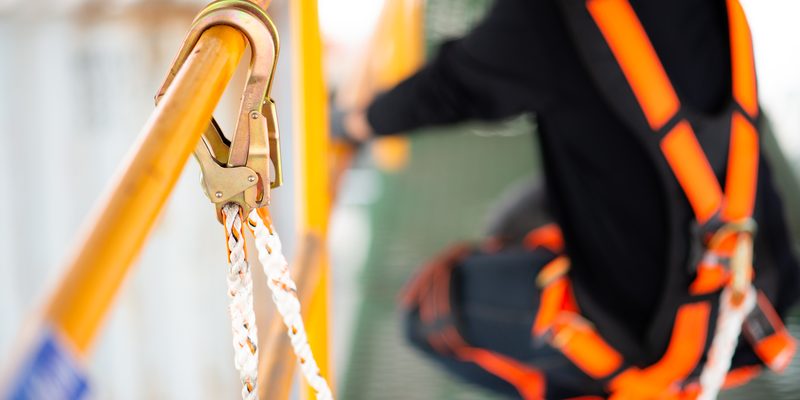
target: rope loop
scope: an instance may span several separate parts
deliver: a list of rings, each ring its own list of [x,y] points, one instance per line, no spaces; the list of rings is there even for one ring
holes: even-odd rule
[[[730,287],[725,287],[720,296],[720,307],[717,319],[716,330],[712,343],[707,356],[708,360],[703,368],[700,378],[701,393],[697,399],[704,400],[711,400],[716,398],[724,383],[726,375],[730,369],[732,359],[736,349],[744,321],[755,306],[757,295],[754,287],[750,285],[742,301],[738,305],[734,298],[734,290]]]
[[[290,275],[289,265],[282,251],[282,244],[268,217],[260,215],[257,210],[252,210],[249,215],[248,224],[254,235],[259,258],[267,278],[268,286],[272,292],[272,298],[287,328],[287,333],[305,379],[315,392],[317,400],[333,400],[332,392],[326,380],[321,374],[310,347],[301,315],[301,308],[296,286]]]

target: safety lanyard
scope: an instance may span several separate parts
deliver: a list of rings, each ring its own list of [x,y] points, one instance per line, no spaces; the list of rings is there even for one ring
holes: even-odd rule
[[[245,245],[245,225],[253,233],[258,253],[275,305],[284,322],[303,374],[319,399],[332,399],[332,393],[326,381],[321,375],[309,345],[300,311],[296,285],[292,279],[280,240],[271,223],[267,207],[270,201],[270,189],[280,186],[282,179],[279,138],[275,106],[270,94],[279,49],[277,32],[270,18],[260,7],[246,0],[219,0],[208,5],[196,18],[182,48],[156,97],[157,102],[164,94],[204,31],[218,25],[233,26],[245,36],[251,49],[251,63],[234,134],[229,142],[213,118],[193,153],[201,168],[204,192],[216,207],[218,220],[225,226],[226,242],[229,265],[227,279],[236,367],[240,375],[243,399],[257,399],[258,357],[257,330],[253,305],[253,285]],[[270,165],[274,173],[271,178]]]

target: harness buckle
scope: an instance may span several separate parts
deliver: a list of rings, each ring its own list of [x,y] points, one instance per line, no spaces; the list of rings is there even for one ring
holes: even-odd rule
[[[190,55],[203,32],[213,26],[224,25],[237,29],[245,36],[251,49],[250,67],[233,136],[228,140],[213,117],[194,151],[194,155],[200,166],[202,185],[207,196],[216,207],[218,219],[222,222],[222,207],[228,203],[235,203],[242,207],[245,216],[252,209],[270,205],[270,189],[280,186],[283,181],[280,151],[280,142],[275,104],[270,95],[279,50],[278,33],[268,14],[261,8],[247,0],[219,0],[209,4],[195,19],[182,47],[156,97],[156,103],[162,97],[185,61]],[[270,164],[275,173],[270,175]]]
[[[732,291],[731,301],[734,306],[738,306],[742,304],[751,285],[752,277],[752,272],[753,250],[754,245],[753,238],[757,229],[757,224],[753,218],[749,217],[736,221],[728,222],[715,232],[709,243],[709,248],[714,249],[722,247],[731,237],[735,237],[735,241],[732,245],[729,258],[731,277],[729,285]]]

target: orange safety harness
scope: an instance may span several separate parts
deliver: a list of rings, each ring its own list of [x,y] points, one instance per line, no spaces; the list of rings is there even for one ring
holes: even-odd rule
[[[699,392],[698,382],[686,379],[694,372],[705,352],[713,305],[708,299],[686,303],[680,307],[676,316],[669,345],[660,361],[644,369],[626,363],[625,357],[604,339],[591,322],[582,316],[568,276],[570,266],[568,257],[564,255],[563,237],[558,225],[550,224],[531,231],[522,244],[531,251],[544,252],[551,260],[537,274],[536,284],[541,290],[539,307],[532,329],[533,337],[546,339],[549,344],[560,351],[575,365],[590,377],[606,383],[612,399],[693,399]],[[439,354],[448,354],[462,361],[473,363],[514,386],[523,399],[530,400],[543,399],[546,392],[546,376],[541,370],[502,354],[469,345],[456,328],[450,302],[452,268],[471,251],[467,244],[452,247],[422,268],[422,272],[411,281],[403,295],[402,302],[407,306],[419,305],[420,318],[428,327],[427,341]],[[762,361],[773,370],[780,371],[787,365],[794,352],[793,340],[767,298],[760,292],[756,309],[749,315],[745,323],[745,335]],[[742,365],[730,371],[725,378],[724,389],[745,384],[761,372],[759,365]],[[488,242],[482,247],[490,253],[498,250],[494,243]],[[597,397],[580,397],[587,400]]]
[[[603,383],[611,399],[694,399],[702,392],[698,376],[707,362],[720,305],[720,293],[725,287],[733,291],[732,302],[739,302],[757,284],[752,259],[755,222],[752,216],[758,184],[759,142],[755,120],[759,117],[755,68],[748,24],[738,0],[727,0],[732,68],[732,98],[728,108],[718,116],[705,116],[687,109],[681,102],[629,0],[559,0],[569,28],[594,82],[611,107],[641,140],[659,167],[670,195],[686,196],[698,227],[701,258],[689,261],[691,268],[670,268],[663,305],[655,317],[653,330],[664,335],[666,350],[655,341],[641,351],[662,355],[646,367],[629,359],[606,339],[621,339],[602,335],[599,320],[592,322],[582,314],[569,273],[569,259],[563,253],[563,240],[559,228],[553,224],[532,231],[525,239],[527,249],[550,252],[553,260],[540,270],[536,280],[541,292],[539,307],[532,329],[533,336],[545,340],[588,376]],[[410,285],[404,299],[407,304],[419,304],[420,318],[430,326],[428,341],[438,352],[474,363],[515,386],[522,397],[528,400],[544,398],[545,374],[533,367],[490,351],[469,346],[456,330],[450,307],[450,273],[457,260],[465,256],[468,247],[460,246],[438,258]],[[785,369],[797,347],[766,295],[758,290],[756,305],[743,321],[742,332],[753,351],[765,365],[776,372]],[[746,383],[760,372],[760,365],[737,363],[727,374],[723,388]],[[498,247],[488,242],[486,249]],[[727,147],[727,158],[720,154]]]
[[[696,221],[705,233],[701,238],[704,254],[697,266],[696,276],[686,292],[675,296],[678,300],[668,346],[660,360],[644,368],[627,364],[625,358],[602,338],[590,322],[581,316],[571,291],[569,278],[562,267],[569,262],[561,256],[541,271],[539,284],[543,289],[539,313],[533,327],[533,335],[548,337],[548,341],[590,377],[605,382],[614,399],[693,398],[701,388],[689,378],[704,363],[714,314],[718,312],[717,295],[728,284],[739,297],[750,287],[753,278],[752,253],[755,224],[752,217],[757,185],[759,145],[755,121],[759,112],[753,54],[748,25],[738,0],[728,0],[733,87],[733,100],[722,121],[729,124],[729,145],[724,192],[721,187],[714,169],[695,133],[694,121],[701,120],[707,132],[720,137],[722,124],[702,121],[703,116],[688,116],[638,18],[627,0],[562,1],[570,27],[602,93],[608,97],[620,93],[619,77],[609,76],[609,58],[597,51],[598,33],[642,113],[634,112],[616,95],[612,105],[646,143],[655,142],[692,208]],[[757,354],[768,367],[778,371],[785,368],[795,350],[794,342],[764,294],[759,292],[757,306],[744,323],[743,330]],[[728,383],[740,382],[753,368],[730,373]]]

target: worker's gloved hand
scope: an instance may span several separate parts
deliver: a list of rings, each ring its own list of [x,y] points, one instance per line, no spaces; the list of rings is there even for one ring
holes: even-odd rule
[[[430,261],[424,264],[404,288],[401,297],[401,302],[404,307],[409,308],[419,307],[423,308],[432,307],[430,314],[437,314],[434,299],[439,301],[439,306],[448,303],[447,307],[449,310],[450,290],[449,282],[452,272],[457,266],[472,250],[472,245],[465,243],[460,243],[446,248]],[[436,296],[445,296],[440,299]]]
[[[409,314],[409,330],[411,341],[432,349],[441,354],[453,354],[461,348],[466,347],[466,343],[458,331],[458,307],[453,302],[454,296],[453,277],[462,261],[473,251],[473,246],[464,243],[449,247],[423,266],[407,285],[404,289],[400,299],[404,308]]]
[[[333,105],[330,111],[330,127],[331,137],[335,140],[340,140],[355,145],[359,145],[372,137],[372,130],[366,117],[366,112],[362,110],[346,110]]]

